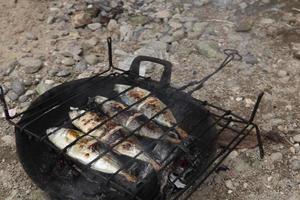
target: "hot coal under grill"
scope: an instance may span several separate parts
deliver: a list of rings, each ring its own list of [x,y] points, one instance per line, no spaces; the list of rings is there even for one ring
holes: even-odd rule
[[[242,59],[236,50],[225,50],[226,58],[217,70],[200,81],[195,81],[179,88],[170,87],[171,69],[171,62],[150,57],[140,56],[136,57],[128,71],[114,67],[112,61],[112,54],[111,39],[108,37],[109,66],[105,71],[92,77],[73,81],[62,84],[48,91],[36,99],[27,110],[14,116],[9,115],[8,108],[1,88],[1,98],[7,120],[15,127],[17,151],[24,169],[36,184],[50,195],[54,199],[92,200],[101,199],[186,199],[216,170],[235,147],[241,143],[251,132],[255,131],[261,156],[263,156],[263,149],[258,126],[253,121],[263,94],[260,94],[254,107],[250,119],[245,119],[228,110],[213,105],[207,102],[194,99],[191,94],[202,87],[207,80],[234,59]],[[158,172],[151,170],[143,177],[139,177],[139,171],[148,169],[146,164],[131,158],[124,157],[120,158],[124,164],[122,168],[113,174],[106,174],[90,169],[91,165],[98,159],[108,153],[113,152],[113,148],[121,142],[109,147],[104,144],[106,150],[86,166],[66,155],[67,150],[79,140],[123,112],[142,102],[151,95],[157,97],[168,106],[160,111],[135,130],[130,132],[123,140],[128,139],[144,126],[167,109],[172,111],[177,121],[173,126],[165,129],[164,135],[178,127],[186,131],[190,137],[179,144],[167,144],[159,140],[143,140],[142,144],[146,147],[145,150],[159,156],[162,167]],[[70,120],[68,113],[70,106],[77,107],[87,111],[100,112],[98,107],[90,100],[97,95],[108,97],[107,101],[113,99],[118,100],[120,95],[135,87],[143,88],[151,92],[151,93],[103,122],[93,129],[81,136],[62,150],[59,149],[48,140],[48,135],[62,128],[74,128],[71,122],[84,114]],[[163,65],[164,69],[160,81],[155,81],[149,78],[139,76],[139,69],[141,61],[148,61]],[[131,184],[123,180],[118,174],[123,169],[129,169],[137,174],[139,179],[136,183]],[[234,135],[223,148],[218,148],[216,142],[220,134],[229,134]],[[112,87],[116,84],[123,84],[130,85],[130,88],[120,93],[115,92]],[[46,130],[51,127],[59,127],[47,135]]]

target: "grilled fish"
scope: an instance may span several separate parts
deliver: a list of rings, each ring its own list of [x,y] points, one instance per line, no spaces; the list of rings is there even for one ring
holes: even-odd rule
[[[153,96],[150,96],[145,99],[139,103],[134,106],[134,108],[138,111],[144,112],[142,113],[149,118],[151,118],[157,114],[159,112],[164,109],[165,109],[164,111],[154,118],[155,121],[160,124],[167,127],[171,127],[175,125],[177,122],[175,118],[170,109],[166,109],[166,105],[157,98]],[[150,92],[144,89],[137,87],[135,87],[131,89],[120,95],[120,96],[122,100],[125,104],[129,105],[133,104],[151,94],[150,93]],[[126,85],[116,84],[114,88],[116,92],[120,93],[130,88],[131,86]],[[188,138],[188,134],[182,129],[178,127],[175,128],[179,134],[182,140]]]
[[[172,137],[169,135],[164,135],[164,131],[155,123],[151,121],[146,123],[144,126],[142,126],[148,119],[141,113],[131,109],[132,110],[126,110],[120,113],[120,111],[121,111],[127,107],[123,104],[119,102],[112,100],[107,101],[107,98],[102,96],[97,96],[96,95],[95,100],[96,103],[101,105],[101,108],[104,113],[111,117],[114,116],[113,119],[116,123],[117,122],[131,131],[138,129],[135,133],[141,136],[150,138],[155,139],[163,139],[172,143],[178,143],[182,142],[179,139]],[[177,136],[175,135],[177,134],[173,133],[171,134]]]
[[[105,151],[98,144],[97,140],[90,136],[85,136],[80,139],[73,145],[67,150],[67,155],[77,160],[83,164],[88,164],[99,156],[99,155]],[[56,146],[60,149],[63,149],[73,142],[79,137],[83,135],[81,132],[75,130],[64,128],[58,129],[54,127],[47,130],[47,134],[54,132],[48,136],[49,140]],[[118,160],[111,153],[107,153],[92,163],[91,168],[95,170],[110,174],[116,173],[121,167],[122,165],[119,160]],[[130,174],[123,170],[117,173],[124,177],[131,182],[136,182],[136,177]]]
[[[124,139],[128,134],[125,129],[121,126],[111,121],[103,122],[108,119],[104,116],[98,115],[96,113],[82,110],[76,110],[72,109],[69,113],[70,118],[76,120],[72,120],[73,125],[85,133],[92,132],[88,134],[95,137],[105,144],[112,146],[118,143],[120,143],[113,147],[113,151],[119,154],[125,155],[131,157],[137,156],[136,158],[143,161],[151,164],[155,170],[159,170],[161,166],[149,155],[145,152],[142,152],[142,147],[134,136],[130,136],[129,138]]]

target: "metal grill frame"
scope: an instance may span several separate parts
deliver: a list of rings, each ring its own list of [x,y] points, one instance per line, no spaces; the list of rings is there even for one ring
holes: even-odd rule
[[[225,129],[229,130],[237,135],[229,142],[227,146],[217,153],[214,157],[201,172],[198,171],[196,176],[189,182],[187,186],[176,193],[170,199],[177,199],[182,196],[186,199],[217,169],[228,155],[250,134],[252,130],[255,130],[261,158],[264,156],[264,151],[259,128],[253,121],[264,93],[260,93],[254,106],[253,110],[249,119],[243,118],[229,110],[213,105],[205,101],[197,100],[208,110],[207,115],[213,116],[215,120],[208,129],[216,126],[219,127],[217,135],[223,134]],[[66,125],[66,123],[71,123],[85,114],[88,110],[75,118],[62,121],[60,126],[55,130],[48,134],[42,137],[26,128],[28,126],[33,123],[41,117],[67,103],[81,94],[77,93],[58,104],[54,102],[56,97],[62,93],[57,94],[42,104],[10,117],[8,105],[7,105],[2,87],[0,87],[0,97],[4,110],[6,120],[16,128],[41,142],[44,142],[49,145],[59,153],[66,156],[71,160],[76,161],[65,154],[67,149],[74,145],[77,141],[86,136],[119,114],[142,102],[148,97],[152,95],[151,93],[135,103],[126,107],[126,108],[110,117],[88,132],[81,136],[61,150],[47,140],[47,137]],[[125,90],[114,97],[108,99],[101,104],[113,99],[135,87],[137,83],[136,80],[147,80],[151,78],[142,77],[137,74],[114,67],[112,59],[112,42],[110,37],[107,41],[108,45],[109,67],[101,73],[87,79],[86,81],[101,77],[103,82],[109,77],[116,79],[120,77],[126,77],[132,81],[132,87]],[[242,60],[237,51],[228,49],[224,51],[227,56],[219,68],[212,73],[201,80],[192,82],[177,89],[177,91],[182,91],[194,86],[194,88],[187,93],[190,94],[203,87],[205,82],[212,76],[217,73],[233,60]],[[88,170],[94,162],[109,152],[113,152],[113,148],[131,136],[145,125],[151,121],[157,116],[174,105],[168,105],[135,130],[130,132],[124,139],[109,147],[101,142],[98,138],[94,138],[105,147],[107,149],[84,168]],[[108,178],[99,173],[99,177],[106,181],[110,186],[119,191],[128,194],[134,199],[142,200],[133,193],[114,181],[114,177],[122,170],[126,169],[135,159],[131,159],[121,168],[115,173]],[[30,121],[22,127],[16,122],[19,117],[27,113],[33,113],[41,108],[44,109],[43,113]],[[173,130],[184,121],[186,117],[185,118],[166,130],[160,139],[170,131]],[[174,147],[169,155],[177,150],[184,151],[183,145],[179,144]],[[175,160],[170,160],[164,164],[161,170],[163,170]],[[204,136],[209,130],[204,130],[197,140],[201,141],[202,136]],[[232,126],[232,122],[240,125],[239,129]],[[173,185],[179,179],[180,175],[172,181]],[[142,151],[133,158],[137,157],[144,152]],[[199,119],[199,124],[206,118]],[[168,86],[162,85],[161,90]],[[204,140],[202,145],[207,145]],[[154,141],[151,145],[155,145]],[[193,162],[191,159],[187,161]],[[174,92],[171,96],[176,93]],[[162,163],[166,161],[165,159]]]

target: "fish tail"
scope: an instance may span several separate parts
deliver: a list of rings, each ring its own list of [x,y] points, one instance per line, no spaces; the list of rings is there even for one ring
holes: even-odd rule
[[[150,163],[154,169],[155,171],[159,171],[161,169],[161,165],[155,161],[156,160],[151,159]]]
[[[187,139],[189,136],[187,132],[182,129],[178,127],[175,128],[175,129],[178,133],[181,139]]]
[[[137,177],[126,172],[121,171],[119,174],[125,177],[127,181],[128,180],[130,182],[136,182],[137,181]]]

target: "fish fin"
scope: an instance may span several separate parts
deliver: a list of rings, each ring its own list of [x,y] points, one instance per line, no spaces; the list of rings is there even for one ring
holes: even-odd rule
[[[121,171],[121,172],[118,173],[126,178],[126,180],[128,180],[130,182],[136,182],[137,181],[137,177],[126,172]]]
[[[178,127],[175,128],[175,129],[178,133],[181,139],[187,139],[189,137],[188,133],[184,130]]]

